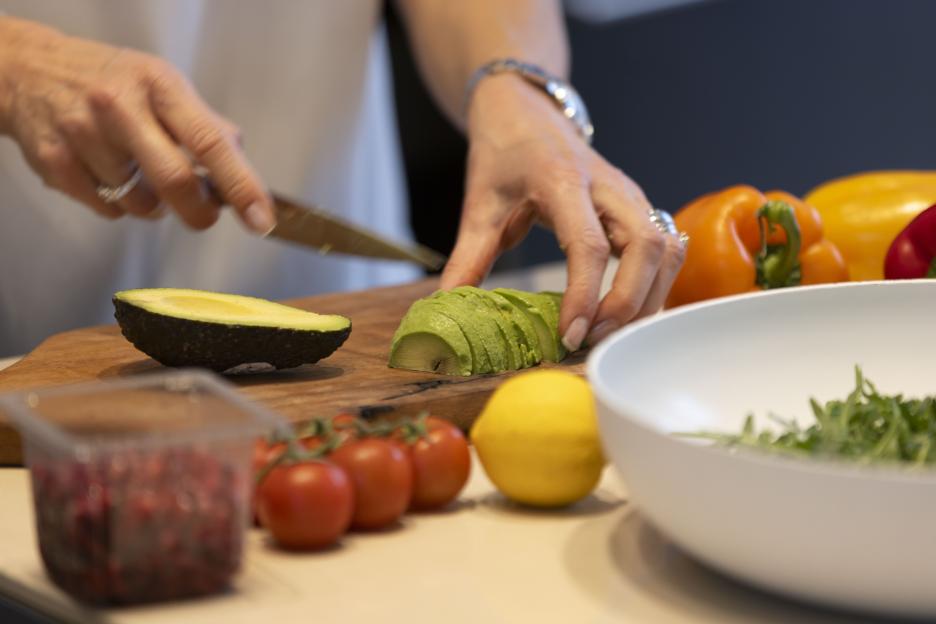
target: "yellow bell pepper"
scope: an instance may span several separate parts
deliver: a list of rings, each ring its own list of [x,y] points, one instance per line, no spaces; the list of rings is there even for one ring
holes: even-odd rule
[[[804,201],[817,209],[821,216],[826,238],[836,245],[843,255],[848,266],[851,280],[878,280],[884,278],[884,261],[889,245],[917,214],[936,202],[936,171],[874,171],[847,176],[824,183],[805,196]]]

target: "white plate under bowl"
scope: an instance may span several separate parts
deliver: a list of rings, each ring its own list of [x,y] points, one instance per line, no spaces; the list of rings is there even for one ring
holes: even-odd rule
[[[846,608],[896,614],[936,616],[936,471],[916,472],[780,457],[762,452],[735,452],[671,434],[704,430],[738,432],[746,415],[753,412],[763,426],[768,412],[810,423],[809,396],[822,401],[844,397],[854,388],[854,366],[859,364],[882,393],[936,394],[936,281],[925,281],[871,282],[795,288],[710,301],[670,311],[619,330],[591,352],[586,370],[595,393],[604,446],[643,513],[686,551],[715,568],[757,586],[802,599]]]

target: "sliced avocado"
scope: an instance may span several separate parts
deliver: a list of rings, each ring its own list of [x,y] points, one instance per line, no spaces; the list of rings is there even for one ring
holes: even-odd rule
[[[115,316],[124,336],[140,350],[165,366],[192,366],[224,371],[242,364],[266,363],[276,368],[289,368],[317,361],[330,355],[344,343],[351,331],[351,321],[346,317],[335,315],[322,315],[258,298],[196,290],[168,288],[124,290],[114,295]]]
[[[517,306],[501,294],[493,291],[484,291],[495,303],[502,312],[507,316],[521,338],[519,344],[524,356],[524,367],[529,367],[538,364],[543,358],[542,348],[536,331],[526,314]]]
[[[464,368],[463,354],[455,351],[451,343],[446,342],[438,333],[414,331],[401,337],[393,343],[389,363],[391,368],[423,371],[451,375],[469,376],[473,373],[470,366]]]
[[[421,300],[414,303],[404,317],[393,338],[389,363],[390,367],[414,370],[420,370],[445,374],[467,376],[472,374],[474,361],[471,346],[461,327],[452,318],[438,310],[436,305],[426,305],[426,300]]]
[[[506,370],[517,370],[525,367],[524,360],[524,353],[519,344],[522,339],[507,316],[502,312],[494,301],[488,295],[487,291],[471,286],[459,286],[450,291],[452,295],[460,296],[466,299],[474,306],[478,314],[487,314],[495,323],[506,348],[507,364]]]
[[[557,311],[561,309],[562,302],[564,295],[564,293],[557,292],[553,291],[541,291],[539,294],[550,298],[553,302]]]
[[[515,353],[515,370],[536,365],[542,360],[542,352],[536,332],[526,315],[505,297],[493,291],[472,287],[461,287],[486,300],[489,306],[500,315],[506,333],[512,344],[516,345],[517,349]],[[458,291],[459,287],[452,291]]]
[[[556,359],[551,361],[558,362],[565,358],[568,353],[562,342],[559,332],[559,325],[562,295],[558,293],[549,291],[545,291],[540,293],[530,293],[534,297],[534,301],[539,303],[541,310],[546,318],[555,338],[557,347]]]
[[[413,303],[396,332],[391,349],[390,366],[395,367],[459,375],[496,372],[536,365],[542,360],[559,361],[565,356],[557,328],[562,295],[558,293],[533,293],[509,289],[486,290],[464,286],[448,291],[438,291]]]
[[[498,288],[493,291],[500,294],[516,306],[527,315],[538,336],[543,359],[552,362],[558,362],[565,356],[566,351],[561,342],[558,331],[558,309],[551,298],[545,295],[512,289],[504,288]]]
[[[455,323],[462,332],[468,344],[472,362],[471,369],[471,374],[488,373],[494,370],[481,334],[473,323],[471,312],[460,302],[441,302],[433,296],[414,302],[407,314],[414,324],[422,323],[431,316],[443,316]]]
[[[448,311],[457,311],[461,316],[458,320],[460,326],[470,340],[474,339],[481,344],[488,358],[489,367],[475,372],[500,372],[508,369],[508,348],[497,323],[488,312],[483,303],[449,291],[437,291],[430,296],[429,300],[434,301]]]
[[[559,338],[558,343],[558,362],[566,357],[567,351],[561,340],[558,331],[563,294],[551,291],[543,291],[537,294],[543,302],[543,310],[551,319],[550,326],[555,329],[556,335]]]

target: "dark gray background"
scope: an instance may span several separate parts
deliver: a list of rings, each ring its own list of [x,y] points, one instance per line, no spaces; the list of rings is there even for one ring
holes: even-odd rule
[[[697,195],[739,182],[803,193],[824,180],[847,173],[880,168],[936,168],[936,82],[933,70],[936,47],[931,40],[936,17],[936,0],[717,0],[627,20],[594,25],[569,18],[574,82],[589,105],[597,131],[595,148],[640,183],[655,206],[675,211]],[[398,109],[409,181],[414,228],[420,240],[446,253],[452,246],[461,197],[465,144],[433,109],[411,67],[400,32],[391,22]],[[562,258],[550,234],[540,231],[499,262],[498,268],[511,268]]]

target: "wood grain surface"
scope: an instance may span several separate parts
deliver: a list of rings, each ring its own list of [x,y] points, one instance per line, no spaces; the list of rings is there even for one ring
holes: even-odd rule
[[[466,429],[471,424],[496,386],[512,373],[467,377],[454,377],[392,369],[387,366],[390,341],[396,328],[412,301],[430,293],[438,286],[435,279],[405,285],[350,293],[338,293],[288,301],[292,305],[317,312],[341,314],[352,318],[352,332],[346,343],[334,354],[316,364],[275,372],[228,376],[247,396],[271,408],[293,422],[348,411],[370,418],[388,418],[414,415],[425,409]],[[80,329],[52,336],[19,362],[0,372],[0,393],[39,387],[144,374],[163,368],[124,339],[116,325]],[[19,465],[22,460],[21,444],[17,432],[0,417],[0,465]],[[576,354],[557,366],[582,374],[584,354]]]

